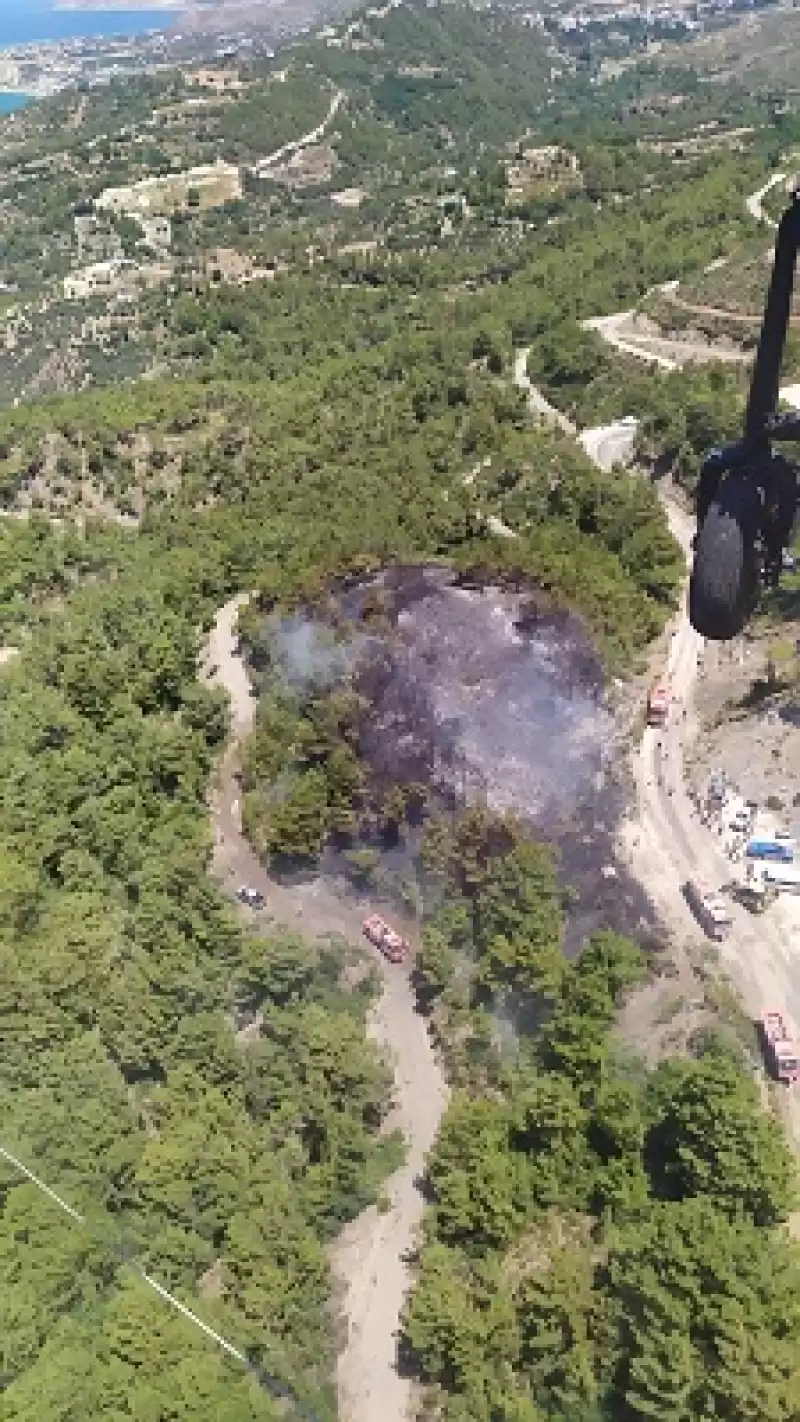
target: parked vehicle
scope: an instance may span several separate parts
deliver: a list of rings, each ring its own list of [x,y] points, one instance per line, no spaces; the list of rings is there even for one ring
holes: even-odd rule
[[[752,883],[755,890],[766,892],[770,890],[774,893],[782,892],[800,894],[800,866],[778,862],[764,862],[748,866],[748,878]]]
[[[719,941],[726,937],[732,925],[732,921],[729,909],[719,894],[697,880],[689,880],[684,887],[684,894],[691,909],[700,925],[709,937]]]
[[[790,1086],[799,1078],[800,1068],[794,1031],[785,1015],[778,1011],[764,1011],[757,1023],[767,1066],[773,1076],[785,1085]]]
[[[770,860],[785,863],[794,863],[795,843],[793,839],[761,836],[750,839],[747,844],[745,852],[748,859]]]
[[[748,872],[745,881],[737,885],[735,891],[735,896],[751,913],[760,914],[765,912],[778,899],[779,891],[775,886],[766,882],[760,873],[752,874]],[[748,869],[752,869],[752,864]]]
[[[371,915],[363,921],[363,930],[366,937],[390,962],[397,963],[403,962],[407,954],[409,947],[408,941],[393,929],[378,915]]]
[[[262,893],[246,886],[241,886],[237,891],[236,897],[239,901],[256,910],[262,909],[265,905],[265,899]]]
[[[669,704],[669,694],[668,687],[662,683],[656,683],[650,689],[647,700],[647,725],[653,727],[663,727],[667,723]]]

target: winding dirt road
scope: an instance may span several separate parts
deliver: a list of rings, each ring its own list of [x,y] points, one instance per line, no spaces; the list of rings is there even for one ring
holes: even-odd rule
[[[646,730],[633,763],[637,802],[620,831],[619,849],[667,925],[684,941],[706,942],[683,896],[683,886],[689,878],[699,877],[718,887],[732,879],[731,865],[714,830],[704,824],[688,794],[684,776],[684,751],[698,731],[694,709],[694,693],[701,661],[717,655],[715,644],[708,644],[692,629],[688,616],[688,573],[695,520],[662,488],[662,498],[671,529],[687,560],[687,579],[673,627],[667,672],[674,703],[667,728]],[[733,930],[721,947],[721,958],[753,1018],[768,1006],[784,1007],[800,1025],[800,975],[797,971],[800,933],[796,916],[780,901],[757,920],[743,908],[732,904]],[[606,467],[605,451],[599,431],[584,431],[580,441],[600,469]],[[793,1131],[800,1140],[800,1103],[792,1099]]]
[[[617,351],[645,360],[666,371],[675,371],[690,362],[723,361],[736,364],[751,361],[752,354],[723,347],[711,340],[684,339],[663,336],[648,327],[634,308],[582,322],[585,329],[594,331]],[[762,313],[752,314],[683,301],[679,294],[680,282],[673,280],[651,288],[645,295],[657,294],[688,314],[726,319],[739,324],[761,324]],[[786,180],[786,172],[777,172],[755,192],[745,199],[746,210],[756,221],[773,230],[777,230],[777,224],[763,209],[763,199],[771,190]],[[718,259],[706,268],[707,272],[723,265],[727,259]],[[789,318],[792,325],[798,324],[800,317]]]
[[[408,1422],[411,1402],[411,1385],[397,1372],[396,1339],[401,1310],[411,1282],[407,1257],[414,1247],[425,1202],[417,1185],[447,1102],[447,1087],[423,1018],[416,1011],[409,976],[404,970],[378,960],[384,974],[384,990],[367,1024],[371,1037],[387,1049],[395,1065],[394,1107],[387,1126],[401,1129],[407,1143],[407,1159],[386,1184],[387,1210],[368,1209],[344,1230],[333,1252],[333,1268],[341,1284],[343,1313],[349,1334],[337,1367],[341,1422]],[[270,878],[241,833],[240,744],[253,728],[256,706],[245,665],[237,650],[236,627],[239,611],[250,600],[245,593],[228,601],[218,613],[201,662],[201,675],[206,682],[223,687],[230,697],[232,729],[211,793],[215,872],[232,886],[244,884],[263,892],[269,915],[313,938],[338,934],[360,943],[363,911],[349,899],[340,899],[323,883],[285,889]]]
[[[689,363],[726,362],[732,364],[741,364],[752,359],[751,354],[717,345],[710,339],[705,340],[673,338],[661,335],[649,328],[650,323],[643,319],[632,309],[603,317],[593,318],[583,323],[585,329],[594,331],[616,350],[648,362],[665,371],[674,371]],[[669,291],[664,293],[666,299],[675,300],[674,293]]]
[[[332,97],[328,112],[320,123],[300,138],[288,141],[278,149],[262,158],[253,166],[252,171],[256,176],[268,176],[271,168],[298,153],[303,149],[319,141],[332,121],[346,97],[344,91],[338,89]]]
[[[560,410],[548,401],[542,392],[532,382],[527,373],[527,363],[530,347],[525,347],[516,352],[514,364],[514,381],[517,387],[526,393],[528,408],[535,415],[569,435],[577,436],[577,428]]]

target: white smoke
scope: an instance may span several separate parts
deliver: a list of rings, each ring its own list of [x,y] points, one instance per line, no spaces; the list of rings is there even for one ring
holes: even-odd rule
[[[351,635],[345,640],[339,639],[331,629],[301,614],[297,613],[281,618],[274,630],[274,645],[277,662],[288,685],[297,691],[324,690],[345,678],[370,639],[364,634]]]

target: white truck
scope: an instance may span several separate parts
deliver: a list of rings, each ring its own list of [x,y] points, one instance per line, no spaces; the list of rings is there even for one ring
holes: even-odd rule
[[[747,874],[748,886],[754,894],[769,894],[770,889],[775,893],[785,893],[800,894],[800,866],[778,861],[761,861],[748,863]]]

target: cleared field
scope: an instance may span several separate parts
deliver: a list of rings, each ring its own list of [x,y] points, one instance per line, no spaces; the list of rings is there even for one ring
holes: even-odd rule
[[[681,328],[702,319],[704,330],[709,319],[716,322],[736,340],[746,343],[758,333],[772,265],[773,245],[771,234],[765,233],[734,249],[731,254],[668,293],[660,292],[646,304],[646,309],[662,323]],[[792,325],[800,325],[800,291],[793,302]]]
[[[203,211],[242,196],[241,176],[237,166],[218,162],[167,176],[149,178],[130,186],[106,189],[97,200],[98,207],[135,217],[171,214],[190,206]]]
[[[664,57],[674,60],[680,51],[681,61],[690,63],[692,67],[712,73],[716,78],[775,82],[792,86],[796,84],[800,51],[800,11],[791,6],[781,6],[759,14],[747,16],[735,24],[702,36],[689,45],[665,52]]]

